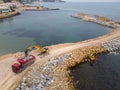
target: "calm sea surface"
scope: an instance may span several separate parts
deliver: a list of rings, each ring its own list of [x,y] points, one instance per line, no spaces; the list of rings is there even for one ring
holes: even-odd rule
[[[97,37],[108,33],[112,31],[109,28],[92,23],[86,22],[84,22],[78,19],[69,16],[78,12],[84,12],[86,13],[100,15],[115,19],[120,20],[120,3],[42,3],[40,4],[50,8],[59,8],[62,10],[56,11],[22,11],[20,15],[2,20],[0,20],[0,55],[13,52],[21,51],[25,50],[28,46],[36,44],[39,44],[43,46],[69,42],[76,42],[85,40]],[[88,64],[83,64],[77,67],[73,70],[73,74],[74,80],[75,81],[79,80],[79,83],[75,83],[78,88],[82,90],[120,90],[120,60],[120,56],[106,55],[104,55],[99,58],[99,62],[93,66],[92,67]]]

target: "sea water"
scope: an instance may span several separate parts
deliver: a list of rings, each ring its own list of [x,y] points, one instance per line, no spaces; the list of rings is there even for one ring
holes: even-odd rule
[[[78,12],[83,12],[93,14],[106,16],[115,19],[119,19],[119,15],[118,15],[120,10],[116,7],[120,5],[119,4],[105,3],[40,3],[40,5],[44,5],[45,7],[54,8],[59,8],[62,10],[50,11],[21,11],[21,14],[17,16],[5,19],[0,20],[0,55],[7,53],[15,52],[20,51],[24,51],[27,47],[36,44],[40,44],[38,45],[46,46],[61,43],[73,42],[77,42],[93,38],[94,38],[108,33],[112,31],[109,28],[92,23],[82,21],[72,17],[70,16]],[[113,8],[111,7],[114,6]]]
[[[5,53],[10,53],[20,51],[24,51],[28,46],[35,45],[35,44],[45,46],[62,43],[77,42],[97,37],[112,32],[109,28],[92,23],[88,22],[84,22],[78,19],[69,16],[79,12],[87,13],[89,14],[105,16],[113,19],[120,20],[120,3],[40,3],[40,5],[43,5],[50,8],[60,8],[60,10],[52,11],[21,11],[20,15],[5,19],[0,20],[0,55],[7,54]],[[115,56],[113,55],[102,55],[96,63],[92,66],[88,64],[83,64],[76,67],[73,71],[72,76],[74,77],[73,80],[78,83],[75,83],[77,88],[81,90],[120,90],[120,61],[120,55]]]

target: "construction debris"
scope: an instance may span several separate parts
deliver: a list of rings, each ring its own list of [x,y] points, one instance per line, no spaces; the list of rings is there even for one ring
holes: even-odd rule
[[[49,85],[53,82],[54,82],[54,81],[56,77],[54,75],[54,68],[62,64],[63,64],[64,61],[70,58],[71,58],[71,54],[65,54],[63,55],[58,57],[52,58],[44,65],[40,65],[39,68],[39,70],[36,70],[35,66],[34,68],[33,66],[32,70],[28,76],[29,77],[23,78],[23,82],[19,85],[18,86],[16,89],[17,90],[26,90],[24,89],[29,88],[29,90],[43,90]]]
[[[119,54],[120,52],[120,37],[116,37],[118,38],[115,38],[106,42],[102,44],[103,47],[107,49],[110,54]]]

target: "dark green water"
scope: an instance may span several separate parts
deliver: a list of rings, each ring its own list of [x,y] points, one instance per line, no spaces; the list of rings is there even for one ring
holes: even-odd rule
[[[92,2],[91,4],[85,3],[54,3],[43,3],[44,5],[49,7],[52,8],[56,8],[58,7],[62,9],[58,11],[30,11],[26,12],[24,11],[20,13],[22,14],[11,18],[0,20],[0,53],[1,55],[7,53],[21,51],[25,50],[28,46],[35,44],[39,44],[43,46],[56,44],[60,43],[71,42],[76,42],[92,38],[100,36],[110,32],[111,31],[107,28],[93,23],[85,22],[71,17],[69,16],[78,12],[85,11],[87,10],[86,8],[90,8],[93,9],[92,4],[93,6]],[[86,4],[89,6],[87,7],[86,6]],[[87,12],[90,13],[90,10]],[[96,8],[97,9],[98,8],[99,11],[99,7]]]
[[[93,23],[86,22],[70,17],[71,14],[74,14],[78,12],[85,12],[87,13],[100,15],[115,19],[120,20],[120,3],[43,3],[41,4],[52,8],[61,8],[61,10],[59,11],[30,11],[26,12],[24,11],[20,13],[22,14],[8,19],[0,20],[0,55],[13,52],[21,51],[25,50],[28,46],[36,44],[44,45],[43,46],[69,42],[76,42],[85,40],[97,37],[108,33],[112,31],[111,30],[103,26],[98,25]],[[88,64],[83,64],[79,66],[74,69],[72,74],[75,82],[79,79],[79,83],[76,83],[76,87],[77,86],[79,90],[120,90],[120,60],[120,56],[106,55],[104,55],[99,58],[99,62],[92,66],[92,67]]]
[[[90,63],[81,64],[77,66],[73,69],[71,74],[74,81],[74,84],[78,90],[120,90],[120,71],[119,73],[120,69],[120,55],[115,56],[111,55],[101,55],[98,60],[97,62],[93,63],[93,66],[90,65]]]

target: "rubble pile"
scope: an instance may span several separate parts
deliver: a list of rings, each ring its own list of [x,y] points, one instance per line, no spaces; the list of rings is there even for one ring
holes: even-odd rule
[[[95,62],[100,54],[105,53],[106,53],[107,50],[101,46],[101,44],[97,45],[87,47],[89,46],[87,46],[84,48],[77,49],[72,51],[72,54],[74,57],[66,62],[65,61],[66,67],[73,67],[81,63],[86,62]]]
[[[19,84],[17,88],[15,89],[17,90],[25,90],[26,88],[26,78],[24,77],[21,83],[20,82],[20,86]]]
[[[103,47],[107,49],[110,54],[116,54],[120,52],[120,37],[117,37],[117,38],[110,40],[109,41],[102,44]]]
[[[33,66],[32,70],[26,78],[23,78],[24,83],[23,81],[16,89],[17,90],[26,90],[26,88],[29,88],[29,90],[46,90],[44,89],[54,81],[56,77],[54,75],[55,71],[54,73],[54,68],[61,64],[63,64],[64,61],[71,57],[71,54],[64,54],[64,55],[53,58],[52,58],[49,60],[48,61],[45,65],[41,65],[39,66],[39,70],[38,70],[34,67]]]

